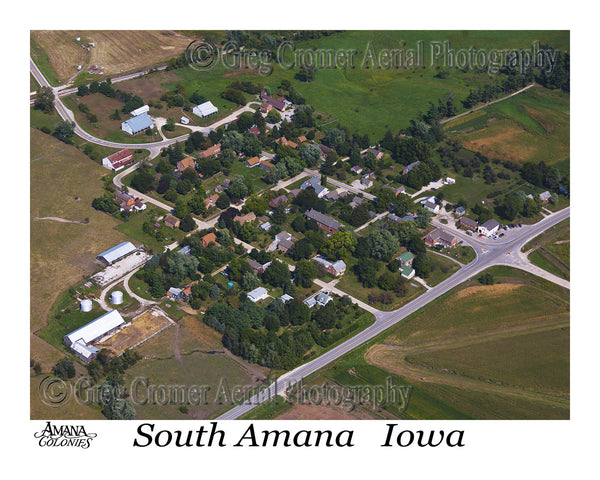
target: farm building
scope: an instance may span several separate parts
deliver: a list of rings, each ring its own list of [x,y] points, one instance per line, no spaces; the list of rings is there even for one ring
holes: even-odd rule
[[[150,112],[149,111],[149,107],[148,105],[144,105],[144,106],[138,108],[130,112],[131,115],[134,116],[138,116],[144,113]]]
[[[109,334],[113,333],[125,324],[125,322],[117,310],[111,310],[91,322],[63,337],[64,343],[72,348],[77,355],[84,360],[88,361],[92,359],[98,349],[89,345],[93,342]]]
[[[129,134],[134,135],[138,133],[146,130],[149,128],[153,128],[154,124],[150,116],[146,112],[141,114],[123,122],[121,129]]]
[[[304,214],[309,219],[315,220],[319,226],[319,227],[324,229],[330,233],[335,233],[340,229],[341,225],[338,221],[320,212],[313,209],[311,209]]]
[[[132,253],[138,250],[131,242],[123,242],[101,253],[97,257],[97,259],[109,265],[113,264],[115,261],[119,260]]]
[[[193,109],[193,113],[198,116],[203,118],[218,112],[218,108],[212,104],[212,102],[208,101],[194,107]]]
[[[124,149],[102,159],[102,165],[106,168],[116,171],[134,162],[134,158],[132,154],[129,149]]]
[[[255,303],[258,301],[265,299],[268,295],[268,291],[263,287],[259,287],[249,292],[248,291],[247,298],[249,299],[253,302]]]

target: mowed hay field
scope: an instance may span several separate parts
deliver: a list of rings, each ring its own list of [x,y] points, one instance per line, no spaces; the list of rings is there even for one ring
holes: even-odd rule
[[[384,385],[390,377],[395,385],[411,385],[413,389],[407,410],[401,414],[402,418],[425,419],[546,419],[569,418],[570,396],[570,356],[569,292],[559,287],[524,272],[505,267],[494,267],[490,270],[498,284],[486,286],[472,280],[449,292],[409,317],[378,338],[375,343],[363,346],[338,360],[323,372],[326,377],[343,384]]]
[[[63,82],[77,73],[76,66],[96,65],[104,67],[105,75],[111,75],[135,71],[165,61],[182,53],[193,38],[175,31],[145,30],[112,31],[40,30],[31,32],[31,36],[34,40],[48,56],[51,67],[59,81]],[[96,46],[91,48],[89,52],[81,47],[81,43],[94,42]],[[81,41],[77,42],[75,37],[81,37]]]
[[[31,192],[30,229],[31,250],[30,281],[31,287],[30,294],[31,306],[30,323],[32,333],[46,325],[47,316],[58,295],[83,278],[101,269],[94,261],[99,253],[129,238],[115,228],[118,224],[117,220],[91,207],[92,199],[103,194],[101,178],[109,172],[92,161],[78,150],[34,129],[30,129],[31,139],[31,159],[30,182]],[[37,337],[32,335],[32,357],[39,361],[46,372],[63,354]],[[42,217],[53,217],[75,221],[89,219],[89,223],[66,223],[53,220],[36,220]]]
[[[445,124],[446,130],[451,137],[459,141],[467,149],[482,153],[493,158],[518,162],[531,161],[538,162],[543,160],[547,165],[555,164],[570,158],[570,97],[567,93],[549,90],[542,87],[536,86],[520,94]]]

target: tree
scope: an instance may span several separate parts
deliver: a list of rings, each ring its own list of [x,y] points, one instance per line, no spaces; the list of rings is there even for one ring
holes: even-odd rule
[[[183,231],[185,232],[189,232],[195,229],[196,225],[194,219],[191,214],[187,214],[183,219],[180,224],[179,228]]]
[[[398,239],[387,230],[379,230],[370,232],[367,238],[371,256],[377,259],[388,261],[394,253],[398,252],[399,246]]]
[[[233,131],[226,131],[222,138],[222,149],[229,149],[238,153],[242,152],[244,145],[244,138],[239,132]]]
[[[74,133],[74,124],[66,121],[58,122],[53,133],[53,134],[57,139],[62,141],[66,143],[70,143],[70,139]]]
[[[248,194],[248,188],[246,184],[244,176],[238,175],[232,179],[229,186],[227,190],[228,195],[232,198],[239,199],[244,199]]]
[[[222,192],[219,196],[216,202],[216,206],[220,209],[223,210],[229,207],[230,203],[230,199],[226,192]]]
[[[290,254],[293,259],[297,261],[300,260],[310,258],[310,257],[315,249],[313,245],[305,238],[303,238],[294,243],[294,244]]]
[[[252,112],[243,112],[238,118],[236,124],[240,133],[244,133],[254,125],[254,120]]]
[[[47,114],[49,114],[53,111],[54,105],[54,93],[51,87],[41,86],[36,92],[34,99],[34,108],[42,111]]]
[[[261,153],[262,149],[262,144],[258,138],[254,133],[247,132],[243,138],[243,145],[242,150],[245,155],[251,157],[256,156]]]
[[[492,285],[496,282],[495,281],[494,275],[488,272],[484,272],[478,279],[479,282],[484,285]]]
[[[416,275],[422,278],[427,278],[431,272],[431,264],[429,260],[425,254],[420,254],[415,257],[412,265],[415,270]]]
[[[275,109],[273,107],[268,113],[266,117],[266,121],[271,124],[275,124],[280,122],[281,120],[281,116],[279,112]]]
[[[314,277],[315,279],[318,275],[318,271],[317,267],[313,263],[308,260],[300,260],[297,264],[295,269],[296,279],[296,283],[305,288],[311,287]]]
[[[66,380],[74,377],[76,372],[74,367],[73,360],[67,357],[64,357],[58,361],[52,368],[53,374],[64,380]]]
[[[318,146],[312,143],[303,143],[300,147],[298,151],[300,160],[308,167],[313,167],[319,163],[321,156],[321,151]]]
[[[240,284],[243,290],[250,291],[258,287],[260,283],[259,279],[254,273],[250,272],[244,272],[241,279]]]
[[[90,92],[89,87],[86,85],[81,85],[78,87],[77,96],[81,96],[80,97],[88,95]]]
[[[153,170],[149,167],[142,167],[137,169],[131,180],[131,186],[135,189],[143,193],[147,192],[153,188],[154,180],[154,175]]]
[[[172,117],[168,117],[168,118],[164,127],[165,130],[169,131],[173,131],[175,128],[175,119]]]
[[[265,271],[263,275],[263,281],[270,285],[274,287],[281,287],[290,280],[291,275],[287,265],[279,261],[273,261]]]
[[[351,256],[355,249],[357,244],[357,238],[349,232],[343,231],[338,231],[330,236],[320,250],[330,259],[335,260],[341,259],[346,260]]]

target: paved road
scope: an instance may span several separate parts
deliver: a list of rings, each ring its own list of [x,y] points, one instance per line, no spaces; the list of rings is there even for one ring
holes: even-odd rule
[[[368,341],[423,307],[440,296],[489,267],[494,265],[503,264],[519,267],[518,262],[514,261],[517,257],[514,252],[519,251],[523,245],[545,230],[555,225],[570,216],[570,206],[547,217],[536,224],[525,230],[521,229],[520,234],[508,242],[488,245],[486,249],[476,245],[477,258],[444,281],[426,292],[411,302],[392,312],[376,311],[375,316],[376,320],[372,325],[348,340],[313,360],[281,376],[273,383],[244,403],[236,406],[217,418],[222,420],[235,419],[247,413],[258,405],[285,391],[289,386],[314,373],[343,355]],[[473,240],[469,238],[464,240]]]

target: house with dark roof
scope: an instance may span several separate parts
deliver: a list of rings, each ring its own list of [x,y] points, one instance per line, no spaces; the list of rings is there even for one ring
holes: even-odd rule
[[[333,149],[324,145],[320,143],[316,145],[318,146],[318,147],[321,151],[321,155],[322,159],[325,159]]]
[[[321,185],[321,181],[319,177],[312,177],[307,180],[303,182],[300,188],[304,190],[308,188],[313,188],[320,199],[330,191],[327,188]]]
[[[362,167],[358,165],[354,165],[350,170],[354,173],[357,174],[361,174],[363,170],[363,168]]]
[[[341,224],[336,220],[320,212],[313,209],[311,209],[307,211],[306,210],[305,215],[307,219],[315,220],[320,227],[330,233],[335,233],[341,228]]]
[[[283,194],[276,197],[269,201],[269,205],[274,208],[275,208],[279,205],[288,201],[288,199],[286,195]]]
[[[365,201],[366,200],[358,196],[355,196],[351,201],[349,204],[349,206],[353,209],[361,205],[362,205]]]
[[[330,262],[323,257],[318,255],[313,260],[322,265],[326,270],[329,273],[336,276],[341,276],[345,273],[346,269],[346,265],[343,260],[339,260],[335,262]]]
[[[417,161],[410,164],[403,168],[402,173],[404,175],[408,174],[413,169],[420,164],[420,161]]]
[[[454,236],[447,232],[441,228],[436,229],[425,236],[424,241],[426,245],[433,247],[437,245],[440,245],[444,247],[453,247],[458,243],[458,239]]]
[[[469,218],[465,217],[461,217],[459,224],[464,227],[470,229],[474,231],[476,231],[478,227],[478,222]]]
[[[494,219],[490,219],[478,227],[478,232],[481,233],[486,236],[489,237],[495,234],[499,229],[500,225],[498,221]]]

